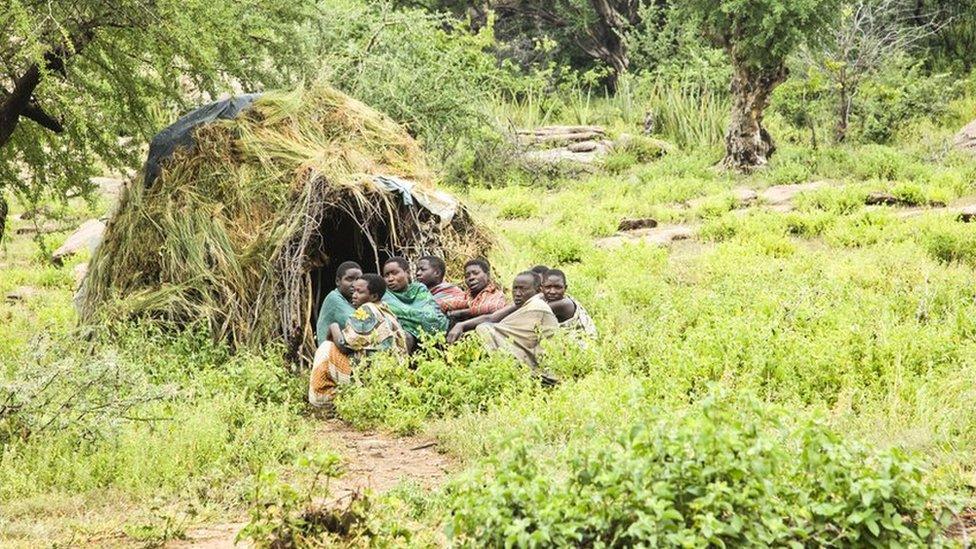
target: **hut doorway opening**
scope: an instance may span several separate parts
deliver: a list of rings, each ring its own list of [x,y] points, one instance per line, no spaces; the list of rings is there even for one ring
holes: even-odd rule
[[[342,209],[338,208],[326,213],[320,226],[321,242],[317,254],[313,254],[314,267],[309,273],[313,301],[310,313],[310,324],[314,333],[322,303],[329,292],[335,289],[336,272],[339,265],[346,261],[354,261],[360,265],[364,273],[378,273],[383,263],[391,256],[386,245],[389,240],[389,228],[384,224],[375,223],[370,226],[371,234],[367,234],[361,225]]]

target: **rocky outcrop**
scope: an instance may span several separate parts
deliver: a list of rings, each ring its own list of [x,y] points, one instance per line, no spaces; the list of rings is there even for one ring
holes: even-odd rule
[[[959,131],[954,138],[953,145],[955,149],[974,155],[976,155],[976,120],[973,120]]]

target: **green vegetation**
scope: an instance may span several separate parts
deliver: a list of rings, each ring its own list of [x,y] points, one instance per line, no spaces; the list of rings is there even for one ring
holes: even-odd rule
[[[299,73],[321,76],[342,91],[389,115],[431,154],[425,160],[404,132],[387,120],[328,119],[301,97],[333,88],[269,95],[258,110],[283,114],[223,124],[200,137],[216,155],[181,167],[167,198],[149,213],[129,211],[143,247],[120,250],[132,285],[146,281],[148,263],[131,258],[161,250],[180,285],[161,283],[155,301],[125,301],[96,324],[78,328],[75,269],[92,258],[87,250],[53,266],[48,255],[85,218],[108,215],[113,198],[72,195],[57,168],[47,180],[17,168],[35,166],[12,147],[0,148],[4,185],[13,210],[0,246],[0,545],[156,544],[191,535],[201,525],[248,522],[241,535],[259,545],[943,545],[946,526],[976,504],[976,236],[957,208],[976,197],[976,159],[951,148],[953,133],[976,116],[975,82],[964,28],[954,22],[859,75],[843,135],[838,135],[838,58],[806,59],[801,39],[821,26],[805,17],[834,2],[790,2],[790,11],[763,18],[786,3],[764,0],[687,3],[718,18],[756,16],[739,27],[747,44],[776,42],[761,67],[783,83],[764,90],[770,106],[758,121],[777,142],[764,167],[746,175],[719,169],[730,115],[734,59],[701,38],[702,21],[669,2],[642,5],[607,58],[561,45],[581,30],[606,25],[585,11],[564,11],[573,3],[550,3],[568,26],[526,28],[511,13],[475,14],[462,22],[460,2],[417,2],[406,8],[339,0],[314,5],[332,15],[301,20],[302,43],[280,46],[324,64],[278,70],[256,83],[292,83]],[[416,168],[419,180],[442,181],[495,234],[488,258],[505,285],[516,272],[541,262],[567,272],[570,294],[585,304],[601,331],[598,340],[585,347],[560,339],[549,342],[543,368],[561,381],[544,388],[526,368],[503,356],[488,356],[472,341],[446,348],[431,345],[405,364],[380,356],[338,392],[336,416],[375,437],[423,434],[457,464],[438,489],[407,483],[339,507],[323,506],[343,475],[356,475],[355,458],[334,445],[305,404],[307,373],[285,360],[281,343],[247,345],[230,338],[227,320],[248,324],[235,286],[259,287],[266,259],[298,212],[300,167],[317,166],[352,182],[374,156]],[[159,124],[173,120],[178,92],[135,87],[146,131],[123,125],[90,135],[73,126],[67,138],[40,137],[40,128],[21,118],[12,139],[50,155],[72,150],[64,171],[84,160],[81,177],[131,161],[100,152],[99,139],[122,132],[135,150]],[[525,171],[509,129],[549,124],[602,124],[616,146],[595,164],[561,176],[564,171]],[[221,154],[247,156],[249,148],[227,150],[226,139],[252,145],[282,136],[316,135],[360,153],[336,163],[336,156],[314,154],[253,159],[224,170]],[[83,97],[47,73],[37,100],[106,114],[118,87],[95,85]],[[621,219],[652,218],[662,226],[682,226],[693,236],[661,246],[616,233]],[[222,89],[213,49],[199,67],[207,89]],[[815,184],[779,203],[766,194],[773,186]],[[24,27],[30,3],[19,2],[0,28]],[[175,87],[172,71],[142,73]],[[73,64],[71,77],[105,68]],[[867,205],[872,196],[891,197],[895,205]],[[107,283],[100,288],[108,302],[117,296]]]

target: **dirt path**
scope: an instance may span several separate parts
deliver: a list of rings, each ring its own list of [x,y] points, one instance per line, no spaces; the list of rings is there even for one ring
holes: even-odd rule
[[[355,493],[369,489],[375,493],[384,493],[403,481],[412,481],[426,487],[433,488],[439,485],[455,464],[448,456],[438,453],[435,440],[419,437],[398,437],[371,431],[358,431],[338,420],[327,420],[317,434],[346,458],[347,470],[344,476],[332,482],[329,505],[341,505]],[[234,540],[239,530],[244,526],[244,521],[207,526],[187,532],[187,539],[171,542],[165,547],[174,548],[218,549],[235,547]],[[250,544],[242,543],[236,547],[246,547]]]

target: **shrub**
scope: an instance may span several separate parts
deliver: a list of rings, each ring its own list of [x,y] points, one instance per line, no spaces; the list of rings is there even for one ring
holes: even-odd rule
[[[614,150],[631,153],[638,163],[645,163],[650,162],[667,154],[674,150],[673,146],[665,141],[644,136],[622,135],[614,145]]]
[[[517,198],[508,201],[502,206],[498,214],[500,218],[507,219],[525,219],[533,217],[538,214],[538,203],[528,198]]]
[[[610,174],[619,174],[624,172],[637,164],[638,160],[637,156],[632,152],[625,150],[613,150],[606,155],[603,160],[603,166]]]
[[[819,423],[806,421],[794,426],[785,421],[790,414],[751,403],[735,403],[708,398],[688,413],[651,423],[640,420],[625,429],[625,434],[609,444],[599,439],[574,445],[554,458],[534,455],[524,443],[512,442],[512,448],[454,485],[449,492],[453,513],[449,532],[460,546],[699,546],[784,545],[808,546],[928,544],[939,541],[940,530],[950,516],[945,506],[931,502],[932,494],[917,463],[898,451],[871,451],[848,441]]]
[[[907,161],[900,152],[893,148],[877,145],[861,147],[860,152],[851,159],[853,173],[856,178],[864,180],[875,179],[890,181],[903,178],[905,174]]]
[[[475,338],[468,338],[461,343],[443,349],[431,343],[408,364],[396,357],[381,355],[373,357],[368,364],[355,370],[355,383],[340,389],[336,401],[336,408],[339,416],[360,428],[382,427],[402,433],[416,432],[426,419],[455,415],[464,411],[482,410],[498,399],[512,396],[534,385],[529,372],[512,358],[501,354],[486,355]]]

